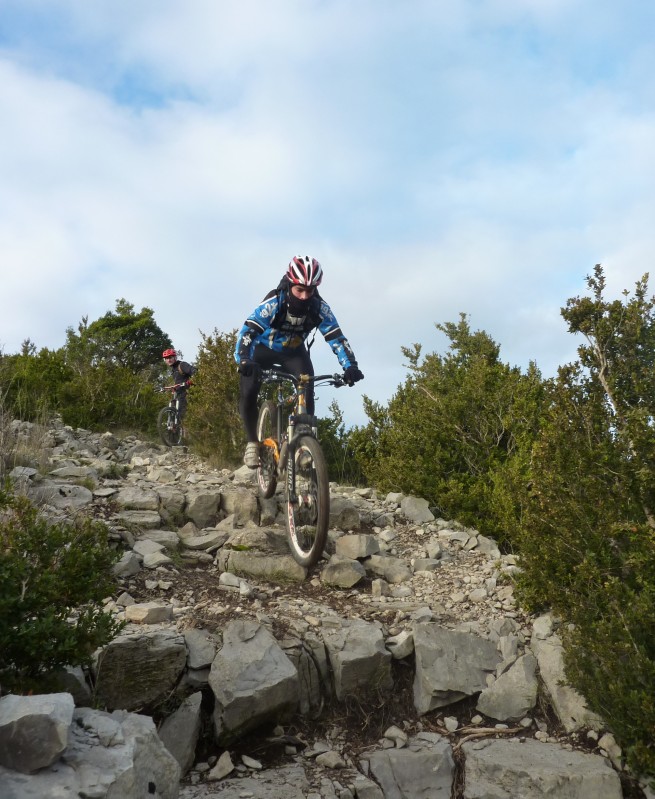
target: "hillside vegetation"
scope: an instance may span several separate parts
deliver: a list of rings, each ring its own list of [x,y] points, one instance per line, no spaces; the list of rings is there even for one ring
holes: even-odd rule
[[[449,340],[448,352],[424,354],[418,342],[401,348],[409,372],[386,406],[364,397],[367,424],[347,430],[338,405],[332,404],[330,417],[319,422],[332,479],[427,497],[438,515],[459,520],[495,537],[503,547],[518,554],[522,568],[518,587],[523,605],[532,611],[551,609],[566,621],[568,678],[612,728],[636,773],[655,775],[655,415],[655,297],[648,297],[647,274],[621,300],[606,300],[603,270],[599,264],[587,279],[588,295],[569,299],[561,311],[571,333],[582,337],[576,362],[560,366],[556,378],[544,379],[535,362],[524,371],[502,362],[499,345],[484,331],[472,331],[467,316],[435,325]],[[56,410],[69,425],[94,429],[129,428],[153,435],[156,415],[163,402],[156,389],[166,381],[160,353],[172,342],[156,324],[151,308],[137,312],[126,300],[118,300],[114,311],[91,323],[84,318],[60,350],[39,349],[28,339],[19,353],[0,356],[0,387],[4,414],[33,421]],[[204,337],[194,361],[198,369],[189,398],[187,425],[198,453],[228,467],[239,463],[244,443],[238,412],[238,377],[232,357],[236,331],[216,331]]]

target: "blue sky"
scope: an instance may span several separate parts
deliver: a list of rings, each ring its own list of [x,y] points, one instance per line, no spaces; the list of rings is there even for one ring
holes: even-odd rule
[[[649,0],[356,0],[94,0],[0,0],[0,259],[4,297],[0,349],[12,354],[28,336],[40,347],[60,347],[68,327],[111,311],[119,297],[154,310],[156,320],[191,361],[204,335],[238,327],[267,290],[276,285],[293,253],[318,257],[326,271],[322,291],[350,340],[367,379],[355,388],[335,393],[349,423],[364,423],[361,393],[386,403],[406,375],[400,347],[420,342],[425,352],[443,352],[447,342],[434,326],[468,313],[473,329],[485,329],[500,345],[503,360],[524,367],[533,359],[547,376],[575,356],[576,340],[567,333],[558,309],[582,291],[595,263],[604,263],[610,294],[617,295],[649,270],[655,243],[655,5]],[[338,365],[326,344],[316,341],[313,352],[316,369],[333,372]]]

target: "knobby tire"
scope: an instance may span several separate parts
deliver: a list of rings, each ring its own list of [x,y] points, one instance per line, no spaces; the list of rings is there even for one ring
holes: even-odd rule
[[[291,475],[287,474],[286,500],[287,508],[287,530],[290,548],[294,559],[302,566],[310,568],[320,560],[327,540],[329,521],[329,487],[327,466],[320,444],[312,435],[301,435],[294,441],[293,456],[295,463],[295,486],[289,486]],[[290,462],[287,469],[291,469]],[[290,451],[289,458],[293,457]]]
[[[159,413],[157,423],[159,434],[162,441],[168,447],[179,445],[182,438],[182,431],[177,411],[169,406],[165,406]]]
[[[274,402],[265,400],[260,407],[257,425],[257,437],[260,443],[260,464],[257,470],[257,481],[260,494],[263,498],[269,498],[274,495],[277,484],[277,474],[279,437],[277,427],[277,408]]]

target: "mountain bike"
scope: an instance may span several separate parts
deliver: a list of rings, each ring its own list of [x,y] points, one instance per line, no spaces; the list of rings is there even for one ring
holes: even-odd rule
[[[182,421],[180,416],[179,399],[176,389],[180,388],[180,384],[166,386],[159,389],[160,392],[171,391],[171,397],[168,405],[163,408],[159,411],[157,422],[157,426],[160,437],[163,443],[169,447],[176,446],[180,444],[184,436]]]
[[[260,444],[260,464],[257,470],[258,487],[262,497],[268,498],[274,495],[279,480],[285,478],[286,524],[290,549],[295,560],[304,567],[312,567],[320,559],[326,543],[329,523],[329,484],[326,460],[317,437],[317,418],[307,413],[306,396],[310,384],[340,387],[346,384],[342,375],[297,376],[275,368],[261,370],[261,383],[272,383],[277,385],[276,401],[266,400],[261,403],[257,423],[257,433]],[[284,417],[286,408],[291,409],[285,424]]]

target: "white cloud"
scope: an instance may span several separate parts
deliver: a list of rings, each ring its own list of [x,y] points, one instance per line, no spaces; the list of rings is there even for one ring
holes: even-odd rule
[[[120,297],[155,310],[155,318],[189,359],[194,357],[202,333],[235,328],[282,274],[291,255],[302,250],[320,258],[327,272],[323,291],[352,342],[367,378],[362,388],[335,395],[361,422],[360,391],[384,402],[404,377],[401,347],[419,341],[429,353],[447,344],[433,326],[468,312],[473,329],[485,329],[501,346],[501,356],[524,367],[531,358],[549,374],[576,351],[558,312],[568,297],[584,291],[584,278],[598,261],[606,264],[609,289],[617,294],[646,272],[653,247],[655,136],[653,57],[638,12],[591,1],[494,0],[484,4],[326,0],[215,2],[40,2],[5,3],[4,39],[0,38],[0,264],[12,299],[3,316],[0,345],[13,352],[28,335],[40,346],[61,346],[66,326],[105,314]],[[313,350],[318,370],[333,371],[337,361],[319,340]]]

